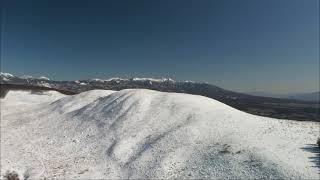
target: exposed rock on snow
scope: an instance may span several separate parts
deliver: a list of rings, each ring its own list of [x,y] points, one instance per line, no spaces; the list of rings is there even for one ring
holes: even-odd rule
[[[317,156],[313,151],[306,150],[317,140],[319,123],[313,122],[304,122],[286,121],[256,116],[239,111],[212,99],[200,96],[174,93],[165,93],[148,90],[124,90],[116,92],[101,90],[94,90],[71,96],[65,96],[55,92],[49,92],[45,94],[30,94],[26,92],[10,91],[6,98],[1,100],[1,172],[8,170],[18,171],[20,175],[28,172],[32,178],[63,178],[67,179],[78,178],[88,179],[136,178],[210,178],[215,179],[222,178],[245,179],[266,178],[318,179],[318,165],[311,160]]]

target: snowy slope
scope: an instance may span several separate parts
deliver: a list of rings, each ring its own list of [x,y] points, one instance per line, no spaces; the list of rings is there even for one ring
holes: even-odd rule
[[[241,112],[215,100],[201,96],[153,91],[149,90],[122,90],[117,92],[100,90],[94,90],[71,96],[66,96],[51,91],[46,95],[37,95],[24,92],[9,92],[5,99],[1,99],[1,172],[8,170],[17,170],[20,175],[27,174],[33,178],[80,178],[84,179],[107,178],[222,178],[272,178],[317,179],[319,175],[319,166],[314,148],[314,144],[318,136],[319,123],[288,121],[260,117]]]
[[[273,98],[253,96],[224,89],[208,83],[195,82],[191,81],[175,81],[169,78],[153,79],[155,78],[133,78],[125,79],[121,78],[101,79],[93,79],[69,81],[50,80],[45,77],[39,77],[39,78],[28,76],[21,77],[6,73],[0,73],[0,85],[6,84],[6,88],[18,89],[17,85],[21,88],[26,88],[26,86],[41,87],[45,87],[67,92],[72,94],[75,93],[79,93],[96,89],[114,90],[133,89],[149,89],[167,92],[185,93],[205,96],[217,100],[235,108],[255,115],[259,115],[273,118],[288,119],[304,121],[320,121],[319,111],[320,109],[319,102],[310,102],[288,99]]]
[[[43,103],[46,104],[53,101],[57,100],[63,97],[65,97],[65,95],[55,91],[49,91],[41,93],[40,92],[22,91],[9,91],[4,100],[2,98],[1,101],[1,116],[8,114],[14,114],[23,112],[27,110],[33,109],[36,106],[42,105]],[[3,123],[3,121],[0,122]]]

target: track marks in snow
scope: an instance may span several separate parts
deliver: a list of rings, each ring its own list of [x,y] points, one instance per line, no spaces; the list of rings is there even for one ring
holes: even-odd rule
[[[1,122],[9,131],[0,131],[5,140],[1,139],[1,146],[6,149],[0,154],[4,159],[15,161],[15,154],[20,160],[17,167],[22,168],[35,167],[41,169],[46,169],[45,173],[32,174],[33,177],[64,178],[101,178],[217,178],[241,178],[245,179],[262,178],[312,178],[317,177],[317,170],[309,159],[313,154],[305,149],[299,149],[305,144],[313,142],[317,134],[315,124],[304,122],[294,123],[287,121],[259,117],[244,113],[212,99],[200,96],[172,93],[165,93],[149,90],[125,90],[114,92],[96,90],[52,100],[38,104],[34,104],[36,96],[32,96],[28,109],[25,114],[7,108],[8,113]],[[12,166],[1,159],[2,169]],[[27,161],[35,156],[46,166],[43,168],[40,161]],[[9,134],[11,128],[24,133]],[[19,101],[19,97],[12,96],[11,100]],[[0,102],[9,108],[8,102]],[[298,163],[290,158],[297,157]]]

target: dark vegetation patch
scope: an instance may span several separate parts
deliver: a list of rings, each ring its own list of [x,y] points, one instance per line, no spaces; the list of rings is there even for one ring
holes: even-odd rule
[[[5,180],[20,180],[19,177],[18,173],[15,171],[7,171],[4,176],[3,176]]]

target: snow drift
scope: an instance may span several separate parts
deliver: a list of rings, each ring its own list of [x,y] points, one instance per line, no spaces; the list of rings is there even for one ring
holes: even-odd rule
[[[26,175],[32,178],[82,178],[89,179],[101,178],[214,178],[246,178],[286,178],[303,179],[318,178],[319,168],[318,154],[314,150],[318,132],[319,123],[287,121],[256,116],[239,111],[217,101],[201,96],[173,93],[166,93],[149,90],[123,90],[118,92],[102,90],[94,90],[71,96],[67,96],[54,92],[48,92],[44,94],[30,94],[26,92],[12,91],[1,101],[1,174],[8,170],[17,170],[21,176]]]

